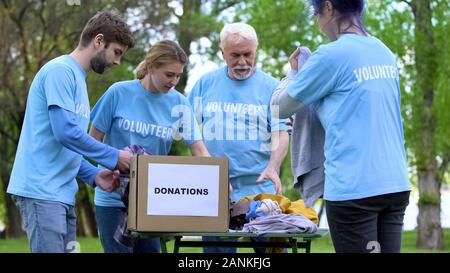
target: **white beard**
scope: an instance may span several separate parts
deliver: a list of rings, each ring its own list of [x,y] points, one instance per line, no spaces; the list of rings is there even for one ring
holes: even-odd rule
[[[232,71],[233,76],[238,80],[245,80],[249,78],[252,74],[253,70],[251,66],[236,66],[234,67],[233,67],[231,71]],[[248,72],[244,74],[236,71],[242,69],[247,69]]]

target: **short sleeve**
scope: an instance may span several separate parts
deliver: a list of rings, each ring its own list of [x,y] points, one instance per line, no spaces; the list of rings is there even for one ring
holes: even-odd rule
[[[43,81],[43,86],[45,94],[47,101],[47,107],[54,105],[59,106],[59,107],[72,112],[75,112],[75,97],[76,83],[75,76],[73,72],[70,68],[63,65],[59,65],[51,69],[47,72]]]
[[[112,122],[113,122],[114,114],[116,107],[115,90],[113,86],[108,89],[98,101],[95,105],[91,113],[91,120],[94,127],[100,131],[105,134],[110,131]]]
[[[319,48],[308,60],[299,72],[294,77],[290,83],[286,86],[286,92],[294,99],[307,105],[317,101],[328,95],[332,91],[335,84],[335,75],[332,71],[332,64],[326,60],[326,52],[325,52]]]

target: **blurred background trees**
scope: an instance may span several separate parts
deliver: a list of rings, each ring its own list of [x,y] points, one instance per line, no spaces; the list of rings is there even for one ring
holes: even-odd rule
[[[98,10],[115,9],[124,15],[132,28],[136,39],[136,47],[126,54],[122,63],[104,75],[88,74],[88,88],[92,106],[112,83],[133,78],[134,69],[144,56],[151,44],[161,39],[177,40],[191,58],[183,78],[177,87],[180,92],[188,92],[196,78],[214,67],[223,66],[218,46],[218,34],[224,23],[239,21],[247,22],[254,26],[259,36],[260,44],[257,66],[276,77],[281,79],[288,69],[287,63],[288,57],[297,46],[306,45],[314,51],[321,44],[329,41],[319,32],[307,1],[289,0],[247,0],[243,1],[225,0],[127,0],[121,1],[93,0],[89,1],[77,0],[0,0],[0,203],[0,228],[2,221],[6,227],[5,236],[10,237],[23,236],[20,217],[16,208],[6,191],[24,116],[28,89],[35,74],[44,63],[57,56],[68,53],[76,47],[79,35],[86,21]],[[365,23],[370,32],[385,42],[397,56],[401,73],[402,103],[406,144],[411,182],[419,192],[419,208],[417,245],[422,248],[439,249],[443,247],[442,230],[440,219],[441,185],[449,182],[450,140],[450,112],[446,108],[450,101],[450,52],[447,47],[450,42],[450,8],[446,0],[390,0],[384,1],[366,0],[367,4]],[[78,236],[97,236],[93,205],[93,191],[80,182],[80,190],[77,197]],[[298,192],[292,188],[289,154],[283,164],[281,173],[285,195],[292,199],[300,198]],[[170,154],[189,154],[188,149],[179,143],[175,143]]]

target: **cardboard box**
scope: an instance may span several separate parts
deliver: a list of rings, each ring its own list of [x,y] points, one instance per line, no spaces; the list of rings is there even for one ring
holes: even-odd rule
[[[154,156],[140,155],[132,157],[130,172],[130,183],[128,217],[128,228],[133,231],[152,232],[223,232],[228,231],[229,217],[228,158],[193,157],[175,156]]]

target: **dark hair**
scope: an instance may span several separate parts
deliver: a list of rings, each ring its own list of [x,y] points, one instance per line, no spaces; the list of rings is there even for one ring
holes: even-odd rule
[[[92,39],[99,34],[103,34],[106,46],[107,45],[112,42],[131,48],[134,46],[134,42],[131,31],[128,26],[121,17],[118,13],[110,11],[102,11],[96,13],[93,17],[89,19],[82,32],[80,38],[80,45],[84,47],[88,46]]]
[[[151,47],[148,52],[145,58],[138,66],[136,70],[136,75],[137,79],[143,79],[148,72],[148,68],[152,65],[156,68],[159,68],[166,65],[178,62],[183,65],[187,64],[188,60],[187,56],[185,52],[176,42],[168,40],[162,40]]]
[[[326,1],[331,2],[333,8],[337,10],[340,14],[340,18],[338,18],[338,31],[341,32],[346,31],[341,29],[341,23],[345,20],[349,20],[351,24],[350,26],[354,26],[358,28],[362,31],[367,33],[368,32],[365,28],[363,24],[363,20],[365,8],[365,0],[310,0],[314,10],[315,14],[321,13]]]

